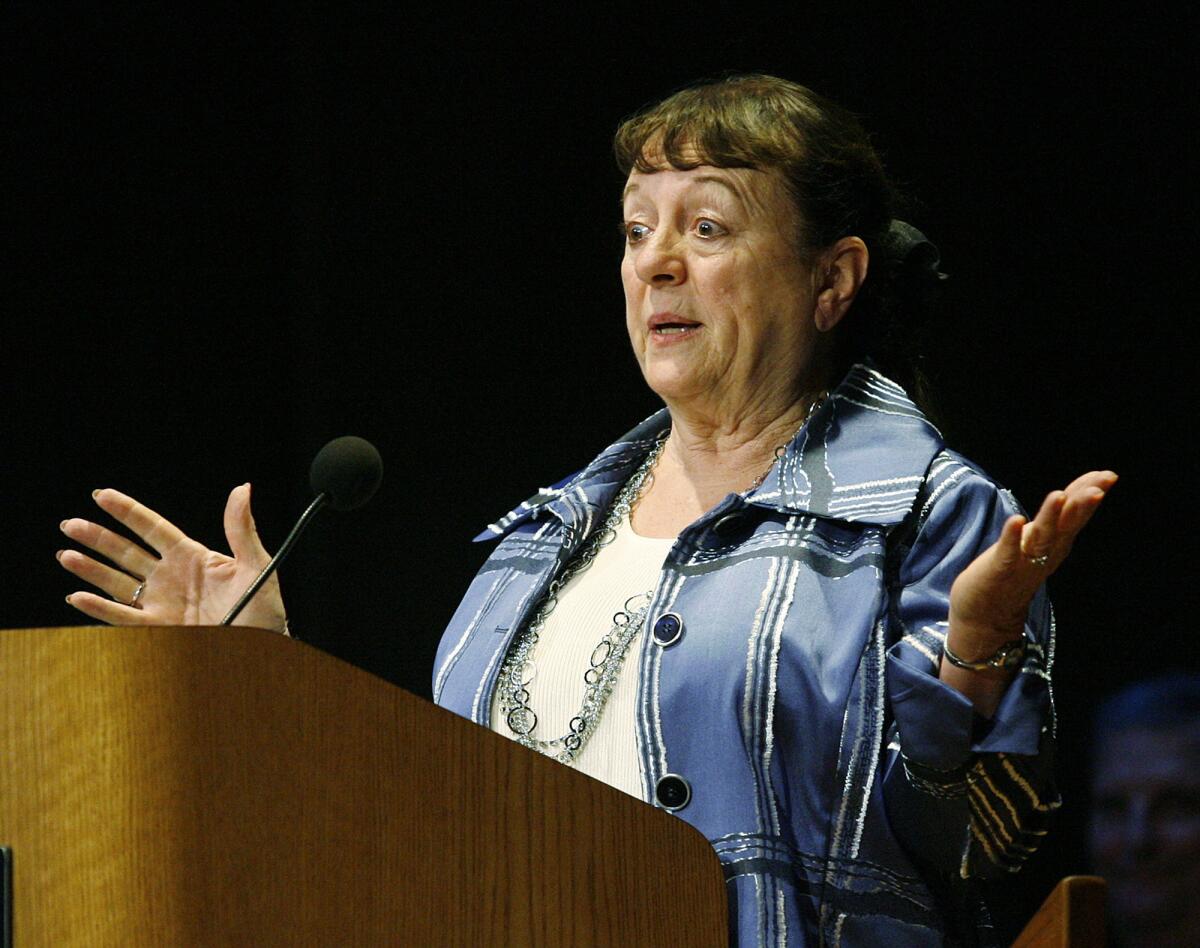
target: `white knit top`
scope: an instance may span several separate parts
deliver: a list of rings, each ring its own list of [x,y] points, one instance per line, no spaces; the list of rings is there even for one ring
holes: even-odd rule
[[[572,578],[559,594],[557,606],[548,618],[531,655],[537,672],[528,686],[530,706],[538,720],[533,736],[545,741],[568,734],[570,720],[579,712],[585,687],[584,676],[597,643],[612,629],[613,617],[630,598],[654,589],[674,538],[645,538],[634,533],[626,517],[617,529],[613,541],[598,552],[590,567]],[[615,686],[593,733],[571,766],[642,800],[643,796],[635,735],[637,671],[646,636],[644,628],[630,644]],[[500,710],[499,694],[493,695],[491,728],[498,733],[513,737]]]

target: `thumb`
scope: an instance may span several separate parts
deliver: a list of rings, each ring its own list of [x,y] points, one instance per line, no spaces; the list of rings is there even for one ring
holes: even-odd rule
[[[1025,517],[1018,514],[1011,515],[1003,526],[1000,536],[995,545],[996,561],[1003,570],[1011,569],[1019,563],[1021,556],[1021,540],[1024,527],[1027,521]]]
[[[231,492],[224,513],[224,529],[231,552],[236,559],[257,567],[265,565],[270,558],[259,537],[250,507],[251,485],[247,483],[234,488]]]

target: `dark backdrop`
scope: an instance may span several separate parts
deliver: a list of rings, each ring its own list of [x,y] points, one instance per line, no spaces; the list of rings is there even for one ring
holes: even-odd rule
[[[929,352],[948,438],[1031,504],[1088,467],[1114,467],[1123,481],[1052,588],[1060,618],[1057,680],[1066,807],[1057,836],[1025,886],[1085,866],[1081,836],[1087,718],[1099,695],[1134,677],[1197,660],[1185,611],[1195,494],[1181,481],[1191,430],[1195,130],[1194,19],[1076,21],[1041,10],[1033,19],[911,11],[881,20],[833,5],[785,12],[731,5],[706,18],[684,7],[594,8],[552,19],[442,7],[414,16],[331,13],[305,2],[280,11],[5,7],[3,39],[5,159],[3,402],[3,626],[61,625],[81,620],[61,599],[76,585],[53,561],[61,517],[88,514],[92,487],[120,486],[219,548],[221,506],[232,485],[253,481],[256,517],[268,546],[278,544],[307,499],[307,462],[329,437],[356,432],[380,445],[388,473],[370,508],[317,522],[282,576],[293,624],[301,638],[423,695],[440,630],[485,551],[468,539],[532,490],[575,469],[655,406],[626,350],[619,283],[618,177],[609,154],[610,133],[623,115],[689,81],[725,70],[773,71],[808,84],[864,115],[893,173],[918,202],[911,217],[939,243],[951,281],[947,315]]]

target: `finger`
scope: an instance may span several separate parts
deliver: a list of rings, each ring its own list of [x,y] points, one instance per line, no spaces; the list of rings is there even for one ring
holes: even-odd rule
[[[1096,512],[1107,494],[1101,489],[1095,486],[1070,493],[1059,518],[1059,537],[1065,537],[1072,541]]]
[[[159,562],[157,558],[127,538],[108,529],[80,518],[71,518],[60,523],[60,530],[72,540],[97,552],[129,573],[142,578],[146,577]]]
[[[161,554],[185,539],[186,535],[163,517],[125,494],[110,488],[95,491],[93,497],[99,506]]]
[[[156,620],[142,611],[85,591],[72,593],[66,597],[67,604],[90,617],[111,625],[144,625],[155,624]]]
[[[1109,470],[1103,471],[1090,471],[1073,480],[1066,489],[1068,494],[1076,490],[1081,490],[1091,487],[1096,487],[1105,492],[1111,489],[1119,479],[1117,474]]]
[[[117,601],[128,603],[132,600],[140,585],[139,579],[100,563],[76,550],[59,551],[57,558],[61,565],[71,573],[103,591]]]
[[[1005,569],[1011,569],[1022,559],[1021,540],[1024,526],[1027,522],[1024,516],[1018,514],[1009,517],[1003,526],[999,537],[994,547],[998,565]]]
[[[224,527],[228,543],[235,558],[254,566],[264,566],[271,558],[261,542],[251,511],[251,486],[247,483],[236,488],[231,492],[224,513]]]
[[[1066,493],[1062,491],[1054,491],[1047,495],[1035,518],[1024,526],[1020,545],[1022,554],[1031,559],[1036,559],[1048,554],[1051,550],[1057,537],[1059,517],[1066,501]]]

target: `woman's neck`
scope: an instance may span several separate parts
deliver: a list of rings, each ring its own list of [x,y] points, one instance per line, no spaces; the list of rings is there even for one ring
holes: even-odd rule
[[[776,411],[759,411],[718,419],[671,405],[672,431],[654,470],[653,481],[637,504],[632,522],[637,534],[653,537],[674,536],[730,494],[745,491],[761,481],[775,463],[777,448],[789,444],[820,397],[811,393]]]
[[[663,459],[671,462],[680,473],[699,488],[709,485],[722,492],[715,502],[729,492],[744,490],[773,463],[777,448],[790,442],[806,418],[813,398],[807,397],[776,413],[724,419],[719,422],[672,410],[672,431],[665,447]]]

